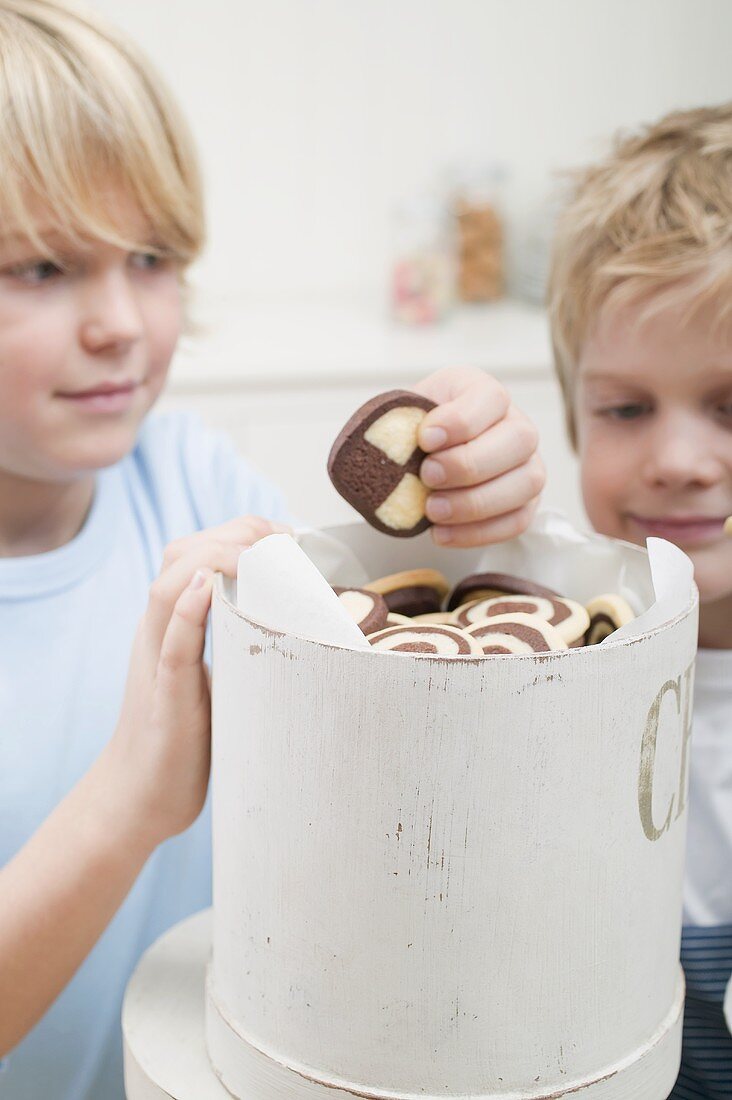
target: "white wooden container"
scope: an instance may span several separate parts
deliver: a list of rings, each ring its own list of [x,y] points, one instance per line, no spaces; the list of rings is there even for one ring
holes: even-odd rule
[[[680,1058],[683,982],[679,959],[689,729],[697,620],[696,601],[673,621],[636,639],[542,656],[449,660],[343,649],[272,631],[239,613],[223,583],[214,596],[213,759],[214,855],[213,956],[207,980],[207,1045],[214,1068],[233,1095],[248,1100],[354,1095],[375,1098],[473,1097],[485,1100],[546,1100],[579,1095],[588,1100],[664,1100],[675,1082]],[[435,550],[427,535],[405,547],[355,524],[338,532],[369,557],[378,576],[386,552],[392,565],[434,564],[458,578],[478,555]],[[645,551],[617,545],[618,573],[641,580],[647,571]],[[581,600],[597,593],[597,577],[584,581],[569,561],[565,592]]]

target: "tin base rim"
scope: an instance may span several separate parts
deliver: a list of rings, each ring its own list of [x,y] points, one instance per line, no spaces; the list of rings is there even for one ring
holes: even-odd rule
[[[357,1087],[340,1088],[336,1082],[309,1080],[291,1067],[263,1054],[234,1031],[217,1010],[206,990],[206,972],[211,953],[211,909],[184,920],[164,934],[142,957],[128,985],[122,1013],[127,1100],[231,1100],[231,1096],[255,1100],[352,1100],[356,1097],[368,1097],[372,1100],[411,1100],[408,1093],[380,1092]],[[674,1003],[665,1022],[636,1060],[610,1068],[601,1080],[564,1083],[559,1090],[482,1094],[469,1100],[606,1100],[666,1100],[674,1085],[680,1062],[684,987],[681,970]],[[452,1093],[446,1100],[467,1100]],[[217,1070],[209,1059],[209,1051],[216,1060]]]
[[[259,1048],[227,1019],[214,997],[209,964],[206,975],[206,1045],[215,1072],[227,1090],[238,1100],[332,1100],[437,1100],[437,1095],[376,1089],[333,1077],[325,1078],[312,1068],[285,1062]],[[592,1077],[527,1090],[464,1094],[440,1092],[439,1097],[445,1100],[604,1100],[666,1100],[674,1086],[680,1068],[685,984],[683,971],[680,965],[673,1002],[665,1019],[644,1047]]]

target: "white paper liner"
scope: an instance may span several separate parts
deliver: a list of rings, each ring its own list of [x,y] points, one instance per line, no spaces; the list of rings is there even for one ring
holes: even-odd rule
[[[237,576],[237,607],[251,620],[277,631],[294,634],[335,645],[364,649],[371,648],[360,629],[347,613],[328,581],[291,536],[286,534],[272,534],[240,553]]]
[[[494,546],[467,550],[434,547],[428,532],[411,539],[388,538],[361,522],[336,528],[338,537],[327,530],[300,529],[294,538],[283,534],[267,536],[239,556],[236,607],[250,619],[270,628],[328,644],[366,650],[371,647],[329,586],[358,586],[387,573],[428,565],[442,570],[453,583],[470,573],[485,571],[510,573],[542,583],[581,603],[604,593],[615,593],[625,598],[638,616],[602,643],[622,641],[646,633],[676,618],[688,608],[694,596],[693,565],[677,546],[655,537],[647,540],[648,557],[636,546],[577,530],[563,513],[548,510],[538,513],[530,529],[518,538]]]
[[[653,630],[672,620],[687,609],[693,597],[693,564],[686,554],[673,544],[660,538],[648,538],[647,545],[650,569],[655,598],[651,606],[634,620],[619,629],[611,636],[613,641],[625,640]]]

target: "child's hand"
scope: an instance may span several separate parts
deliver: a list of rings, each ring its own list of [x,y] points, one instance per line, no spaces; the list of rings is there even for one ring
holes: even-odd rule
[[[536,510],[545,479],[543,463],[537,452],[538,432],[533,423],[512,404],[508,392],[494,378],[477,368],[449,368],[435,372],[411,389],[436,401],[438,407],[427,414],[420,426],[419,445],[429,456],[422,463],[420,477],[432,491],[427,499],[426,514],[433,523],[432,536],[436,543],[464,547],[494,543],[515,537],[527,528]]]
[[[166,549],[161,572],[150,588],[148,605],[135,635],[120,720],[106,751],[113,768],[139,819],[141,832],[151,848],[189,826],[198,815],[205,801],[210,765],[210,696],[208,671],[203,661],[206,623],[211,601],[213,571],[235,578],[240,550],[272,532],[291,529],[256,517],[246,516],[173,542]]]

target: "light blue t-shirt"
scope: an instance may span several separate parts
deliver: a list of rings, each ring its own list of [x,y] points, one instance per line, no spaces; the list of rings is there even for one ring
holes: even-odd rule
[[[164,548],[170,541],[248,513],[288,521],[282,496],[248,465],[227,437],[210,431],[194,413],[150,415],[142,427],[134,450],[119,463],[98,473],[92,506],[81,532],[69,543],[51,552],[20,558],[0,558],[0,866],[16,853],[91,765],[113,733],[121,707],[133,637],[146,605],[149,586],[160,570]],[[211,904],[210,805],[210,799],[191,828],[155,849],[116,915],[74,977],[32,1032],[6,1057],[0,1069],[1,1100],[123,1100],[120,1012],[125,986],[141,954],[164,930],[193,912]]]

